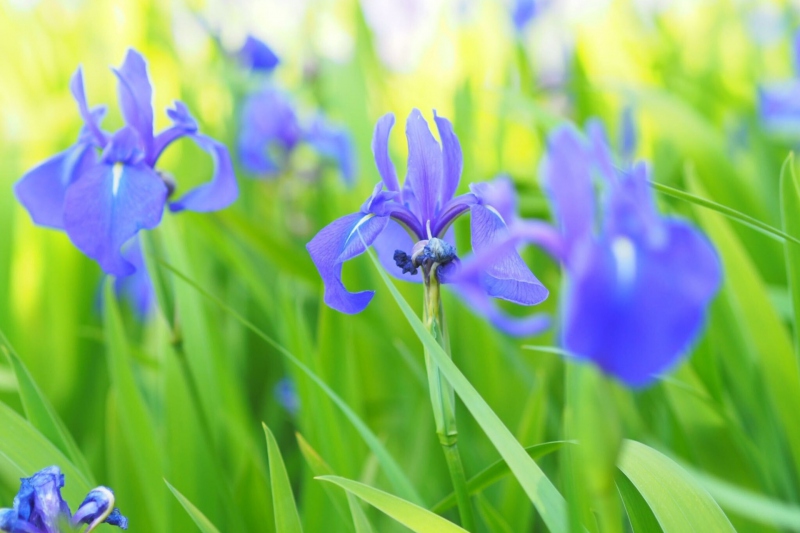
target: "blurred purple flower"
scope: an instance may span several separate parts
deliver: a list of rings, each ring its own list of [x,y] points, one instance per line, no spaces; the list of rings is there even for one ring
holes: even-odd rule
[[[276,175],[284,169],[292,152],[302,141],[313,147],[322,156],[331,160],[341,171],[346,182],[351,185],[355,177],[355,155],[350,136],[346,129],[335,125],[318,115],[307,126],[302,124],[290,95],[270,84],[247,98],[242,109],[241,126],[238,142],[239,154],[244,168],[252,173],[267,176]]]
[[[520,33],[524,32],[527,28],[529,24],[535,17],[538,14],[539,8],[537,0],[513,0],[513,4],[511,8],[511,13],[512,21],[517,32]]]
[[[601,126],[595,122],[588,126],[588,141],[571,127],[561,127],[551,134],[540,172],[559,227],[555,228],[538,221],[520,221],[510,228],[510,237],[465,264],[457,280],[474,293],[480,271],[495,264],[495,257],[523,242],[535,243],[563,263],[568,275],[568,284],[562,299],[562,343],[565,350],[577,358],[592,361],[607,373],[634,387],[648,385],[660,373],[673,366],[688,349],[701,331],[707,308],[721,281],[721,265],[715,249],[703,233],[688,222],[658,214],[649,184],[649,167],[643,163],[636,164],[629,173],[616,171],[611,164],[611,155]],[[597,196],[593,175],[598,175],[605,194]]]
[[[71,89],[85,124],[76,144],[26,173],[15,185],[16,196],[30,214],[36,224],[65,230],[74,244],[85,254],[98,262],[105,273],[126,277],[136,269],[122,254],[122,247],[142,229],[152,229],[158,225],[175,184],[154,167],[165,149],[178,138],[189,137],[212,156],[215,168],[212,180],[189,191],[180,198],[168,203],[170,211],[176,212],[186,209],[203,212],[223,209],[236,199],[238,191],[228,150],[223,144],[198,132],[197,124],[184,104],[178,101],[166,112],[173,122],[172,126],[155,136],[153,128],[152,91],[144,58],[137,52],[130,49],[120,70],[113,70],[118,78],[119,99],[126,125],[114,134],[105,133],[99,126],[105,108],[89,109],[85,96],[81,69],[76,70],[71,82]]]
[[[11,509],[0,509],[0,530],[9,533],[61,533],[61,524],[68,524],[75,528],[87,525],[86,533],[90,532],[103,522],[126,530],[129,522],[114,505],[115,499],[113,491],[105,487],[98,487],[89,492],[73,517],[68,505],[60,495],[65,483],[64,476],[58,467],[52,466],[35,473],[31,478],[22,478],[20,488],[15,498]]]
[[[341,281],[341,270],[344,262],[364,252],[367,246],[374,245],[385,268],[395,276],[414,281],[421,281],[418,269],[427,262],[437,265],[438,279],[447,284],[458,268],[459,260],[455,251],[451,224],[462,214],[471,212],[471,236],[473,249],[479,254],[507,236],[507,225],[497,209],[487,201],[490,197],[483,186],[473,186],[471,193],[455,196],[459,183],[463,164],[461,148],[450,121],[433,114],[442,144],[437,143],[421,113],[415,109],[409,115],[406,126],[409,151],[406,180],[401,188],[388,151],[388,138],[394,123],[394,116],[388,113],[377,122],[372,147],[375,160],[382,179],[358,212],[336,220],[324,228],[308,243],[307,248],[322,277],[325,287],[324,300],[330,307],[345,313],[358,313],[368,305],[373,296],[373,290],[350,294]],[[506,250],[494,263],[480,272],[479,286],[484,294],[526,305],[536,305],[547,297],[548,291],[535,277],[514,250]]]
[[[290,377],[285,377],[278,381],[275,386],[274,393],[278,401],[292,416],[296,416],[298,414],[300,407],[300,400],[295,382]]]
[[[800,30],[794,35],[792,50],[794,73],[794,78],[785,81],[761,85],[758,89],[758,103],[761,119],[766,128],[775,134],[792,135],[800,135]]]
[[[117,295],[127,300],[137,316],[141,319],[146,319],[155,309],[156,297],[152,280],[146,267],[139,237],[137,235],[122,251],[123,256],[136,270],[130,275],[116,278],[114,283]]]
[[[243,66],[254,72],[259,72],[268,73],[273,71],[280,61],[278,57],[267,44],[251,35],[248,35],[241,49],[237,52],[236,56]]]

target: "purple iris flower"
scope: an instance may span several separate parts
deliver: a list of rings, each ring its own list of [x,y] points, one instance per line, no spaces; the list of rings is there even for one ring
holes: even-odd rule
[[[800,135],[800,30],[794,36],[792,48],[795,78],[785,81],[763,85],[758,88],[758,102],[761,119],[767,129],[774,133],[786,135]]]
[[[537,0],[513,0],[513,4],[511,8],[512,21],[515,29],[518,33],[522,33],[539,12],[539,8]]]
[[[72,241],[84,254],[97,261],[105,272],[117,276],[126,276],[134,272],[135,267],[122,253],[123,246],[142,229],[152,229],[159,224],[166,204],[173,213],[187,209],[201,212],[219,210],[236,200],[238,189],[227,147],[215,140],[199,133],[197,124],[184,104],[178,101],[167,112],[174,125],[156,135],[153,129],[152,91],[144,58],[137,51],[129,50],[120,69],[114,71],[118,78],[119,101],[126,125],[111,135],[100,128],[104,107],[89,109],[85,95],[81,68],[77,70],[71,81],[71,89],[85,124],[75,145],[41,164],[24,175],[15,186],[16,196],[29,212],[36,224],[65,230]],[[163,152],[172,142],[187,136],[212,156],[215,166],[212,180],[189,191],[176,200],[168,201],[176,185],[169,176],[154,168]]]
[[[292,99],[288,94],[271,85],[267,86],[247,98],[242,109],[240,133],[238,143],[240,158],[245,169],[255,174],[273,176],[285,169],[293,151],[302,143],[309,145],[322,157],[330,160],[339,168],[346,183],[352,184],[356,174],[356,157],[349,132],[319,114],[306,124],[301,121]]]
[[[87,525],[86,533],[90,532],[103,522],[124,529],[128,529],[128,521],[114,505],[115,499],[113,491],[105,487],[98,487],[90,491],[74,515],[60,494],[65,482],[64,476],[56,465],[40,470],[30,478],[22,478],[20,488],[10,509],[0,509],[0,530],[9,533],[59,533],[63,531],[62,526],[69,526],[76,529]]]
[[[496,262],[494,256],[522,242],[536,243],[562,263],[567,273],[566,289],[561,302],[563,348],[576,358],[594,362],[605,372],[634,387],[644,386],[652,382],[658,374],[672,367],[688,350],[702,329],[707,308],[721,281],[721,265],[714,247],[702,232],[686,221],[658,214],[650,185],[650,168],[640,161],[628,172],[617,171],[611,164],[612,159],[604,133],[595,121],[588,128],[589,140],[570,127],[562,127],[551,133],[546,156],[541,167],[541,175],[558,223],[558,228],[536,221],[518,221],[510,230],[510,238],[465,265],[457,280],[474,288],[479,271]],[[598,194],[596,185],[600,185],[605,193]]]
[[[394,275],[412,281],[421,281],[420,267],[427,263],[438,265],[437,278],[447,284],[458,268],[459,261],[454,244],[452,224],[460,215],[470,212],[472,249],[479,253],[505,238],[508,229],[502,215],[488,200],[480,187],[473,187],[472,192],[455,197],[463,165],[461,147],[449,121],[433,113],[442,144],[437,143],[421,113],[415,109],[409,115],[406,126],[409,151],[406,180],[401,188],[388,151],[388,138],[395,121],[393,114],[386,115],[377,122],[372,147],[375,161],[382,179],[358,212],[336,220],[324,228],[308,243],[307,248],[324,282],[324,301],[332,308],[350,314],[361,312],[372,299],[374,291],[351,293],[344,286],[341,279],[341,270],[344,262],[364,252],[367,246],[374,245],[385,268]],[[480,272],[479,285],[484,294],[525,305],[538,304],[547,297],[548,291],[535,277],[514,249],[503,252],[492,265]]]
[[[254,72],[261,72],[268,73],[273,71],[280,61],[278,57],[267,44],[251,35],[248,35],[241,49],[237,52],[236,57],[245,67]]]

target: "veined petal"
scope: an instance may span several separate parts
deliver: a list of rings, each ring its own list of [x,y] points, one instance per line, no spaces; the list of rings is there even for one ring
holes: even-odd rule
[[[242,47],[236,55],[245,67],[256,72],[271,72],[280,62],[278,57],[267,44],[251,35],[248,35]]]
[[[362,311],[372,299],[375,291],[365,291],[357,293],[349,293],[341,281],[341,271],[343,262],[364,252],[367,246],[371,245],[376,238],[385,228],[389,221],[389,216],[377,216],[369,214],[356,213],[336,220],[324,228],[308,243],[306,247],[323,280],[324,286],[324,300],[327,305],[344,313],[354,314]]]
[[[502,218],[507,225],[512,225],[517,218],[517,194],[513,183],[510,176],[502,175],[497,177],[490,182],[471,183],[469,187],[471,191],[481,204],[487,206],[491,206]]]
[[[142,229],[152,229],[159,224],[165,205],[167,189],[163,181],[153,170],[142,163],[134,165],[103,163],[96,166],[67,190],[64,207],[64,223],[66,231],[75,245],[90,258],[95,259],[106,273],[117,276],[125,276],[134,272],[134,267],[121,254],[122,246]]]
[[[661,373],[673,366],[686,353],[701,330],[708,304],[720,285],[721,267],[715,251],[703,234],[685,222],[669,219],[665,224],[667,237],[662,246],[655,248],[622,236],[613,237],[609,242],[587,244],[580,260],[570,270],[570,280],[564,315],[564,347],[576,356],[593,361],[605,371],[631,386],[637,387],[649,384]]]
[[[99,128],[99,123],[104,114],[104,111],[97,111],[89,109],[85,93],[82,72],[80,66],[73,75],[70,82],[70,89],[72,94],[78,105],[79,111],[84,121],[86,127],[89,131],[96,146],[101,147],[105,146],[107,139],[107,135]]]
[[[14,191],[19,201],[28,211],[35,224],[63,230],[63,211],[64,199],[68,186],[96,162],[96,154],[91,144],[83,142],[75,145],[63,152],[59,153],[28,172],[15,184]]]
[[[0,530],[9,533],[41,533],[41,530],[24,520],[20,519],[14,509],[0,509]]]
[[[454,132],[452,124],[445,118],[439,117],[434,110],[434,117],[442,144],[443,166],[443,175],[438,199],[439,203],[438,208],[440,208],[451,199],[452,199],[458,187],[461,176],[463,165],[463,157],[461,147],[458,139]]]
[[[70,511],[60,492],[64,485],[64,477],[59,468],[55,466],[51,466],[36,473],[29,478],[22,478],[20,489],[14,501],[14,505],[18,518],[29,522],[36,527],[37,533],[59,533],[59,526],[62,519],[69,519]]]
[[[419,215],[424,226],[429,219],[433,223],[438,208],[442,207],[439,203],[442,180],[443,162],[441,148],[431,133],[427,123],[418,109],[413,109],[407,120],[406,131],[408,143],[408,159],[406,185],[410,186],[419,205]]]
[[[186,209],[198,212],[216,211],[227,207],[238,198],[238,187],[230,155],[226,146],[207,136],[200,134],[189,135],[200,147],[211,155],[214,163],[214,169],[211,181],[193,188],[178,200],[169,204],[170,210],[174,212],[178,212]]]
[[[494,255],[491,263],[486,266],[480,278],[481,284],[489,296],[508,300],[523,305],[535,305],[545,300],[549,292],[530,270],[515,249],[508,249]],[[508,228],[499,213],[491,207],[475,204],[471,209],[471,234],[472,246],[475,254],[481,254],[509,237]]]
[[[127,125],[133,128],[138,134],[142,141],[146,155],[149,156],[153,151],[153,122],[152,89],[148,76],[146,62],[142,55],[130,48],[120,69],[112,69],[119,79],[118,90],[118,96],[123,116]]]
[[[400,191],[399,183],[394,165],[389,155],[388,144],[388,138],[396,119],[392,113],[388,113],[379,119],[375,128],[372,144],[372,150],[376,165],[383,181],[386,187],[389,191]]]
[[[592,233],[595,214],[595,202],[591,176],[591,166],[588,160],[585,146],[579,133],[573,127],[565,126],[555,130],[548,139],[548,149],[540,170],[544,187],[548,193],[555,214],[567,243]]]

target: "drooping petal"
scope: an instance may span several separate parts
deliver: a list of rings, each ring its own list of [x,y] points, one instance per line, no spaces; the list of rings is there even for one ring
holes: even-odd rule
[[[545,300],[549,292],[533,274],[515,249],[509,249],[494,255],[491,263],[486,267],[481,276],[481,284],[489,296],[508,300],[523,305],[535,305]],[[509,237],[508,228],[499,213],[490,207],[478,204],[471,207],[471,238],[473,250],[477,255],[490,250],[496,245]]]
[[[548,138],[548,149],[540,170],[544,187],[550,198],[551,204],[566,241],[571,242],[591,233],[594,222],[595,203],[591,177],[591,167],[586,155],[586,149],[579,134],[574,128],[567,126],[556,129]]]
[[[785,135],[800,135],[800,81],[793,80],[787,82],[772,84],[759,88],[758,94],[759,112],[765,127],[773,133]]]
[[[14,189],[16,196],[20,202],[28,211],[35,224],[63,230],[63,212],[64,198],[68,187],[81,175],[97,161],[94,149],[90,143],[79,143],[64,151],[54,156],[28,172],[15,184]]]
[[[70,89],[72,94],[78,105],[79,111],[87,129],[92,137],[92,139],[97,147],[104,147],[107,141],[107,135],[100,129],[99,124],[104,115],[104,108],[97,108],[94,110],[90,110],[86,99],[82,73],[80,66],[73,75],[70,82]]]
[[[658,248],[620,236],[600,244],[593,244],[584,251],[582,260],[572,268],[564,315],[564,347],[576,356],[593,361],[605,371],[631,386],[637,387],[649,384],[661,373],[673,366],[686,353],[701,330],[708,303],[720,285],[721,271],[719,260],[712,246],[700,232],[685,222],[673,220],[665,222],[667,240]]]
[[[64,223],[66,231],[75,245],[89,257],[96,260],[106,273],[117,276],[125,276],[133,273],[134,268],[121,254],[122,246],[141,229],[152,229],[160,222],[166,200],[167,189],[162,179],[154,171],[141,161],[141,153],[129,145],[130,137],[123,130],[115,136],[103,156],[103,163],[96,165],[66,191],[64,207]],[[125,164],[118,161],[133,161]]]
[[[372,143],[372,150],[376,165],[383,181],[386,187],[389,191],[400,191],[399,183],[394,165],[389,155],[388,144],[388,138],[396,119],[392,113],[388,113],[379,119],[376,125]]]
[[[485,292],[479,284],[469,285],[458,284],[460,285],[451,285],[454,289],[455,294],[465,302],[477,315],[488,319],[491,324],[507,334],[516,337],[526,337],[536,335],[544,331],[550,327],[552,321],[548,315],[541,313],[519,317],[513,316],[502,311],[497,305]]]
[[[458,187],[460,181],[463,165],[463,157],[461,147],[457,137],[454,132],[452,124],[445,118],[438,116],[434,110],[434,117],[442,144],[443,166],[443,172],[441,186],[438,199],[439,203],[438,208],[440,208],[451,199],[452,199]]]
[[[72,525],[77,526],[83,524],[87,525],[87,531],[91,531],[100,524],[105,522],[119,527],[126,530],[128,526],[128,520],[114,507],[115,499],[114,493],[109,488],[100,486],[90,491],[72,518]]]
[[[621,234],[637,239],[642,238],[651,242],[655,245],[662,241],[664,237],[663,225],[656,207],[653,191],[649,183],[650,171],[649,166],[643,162],[638,162],[629,173],[620,173],[617,182],[608,195],[603,226],[605,235],[610,236]]]
[[[517,194],[513,183],[510,177],[505,175],[500,175],[490,182],[471,183],[469,187],[471,191],[482,205],[490,206],[500,215],[507,225],[512,225],[517,218]]]
[[[390,221],[388,216],[377,216],[369,214],[356,213],[336,220],[324,228],[308,243],[306,247],[323,280],[324,286],[324,300],[327,305],[343,313],[354,314],[362,311],[372,299],[375,291],[366,291],[351,293],[345,288],[341,280],[341,271],[343,262],[364,252],[366,246],[370,246]]]
[[[146,158],[147,164],[153,168],[163,152],[170,144],[178,139],[198,132],[198,126],[196,121],[193,117],[184,103],[180,101],[174,101],[174,108],[167,108],[167,114],[173,122],[173,126],[161,132],[154,138],[153,149],[152,153]]]
[[[216,211],[227,207],[235,201],[238,196],[238,187],[230,155],[226,146],[211,138],[201,134],[189,135],[200,147],[212,156],[214,168],[211,181],[193,188],[178,200],[169,204],[170,210],[174,212],[185,210],[200,212]]]
[[[443,160],[441,148],[431,133],[427,123],[418,109],[413,109],[407,120],[406,131],[408,143],[408,156],[407,175],[405,184],[410,187],[419,205],[420,220],[425,224],[429,221],[433,223],[436,213],[440,196],[442,181]],[[404,202],[406,197],[404,192]]]
[[[118,96],[123,116],[127,125],[134,129],[142,140],[146,156],[150,156],[153,151],[153,122],[152,89],[148,76],[146,62],[142,55],[130,48],[120,69],[112,69],[118,78]]]
[[[252,71],[270,73],[279,63],[279,58],[267,44],[251,35],[248,35],[242,47],[236,55],[240,61],[244,66]]]

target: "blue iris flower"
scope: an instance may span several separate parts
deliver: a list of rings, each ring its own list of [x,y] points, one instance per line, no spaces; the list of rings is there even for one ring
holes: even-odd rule
[[[372,147],[374,156],[382,181],[378,183],[359,211],[336,220],[324,228],[308,243],[307,248],[324,282],[324,302],[338,311],[351,314],[360,312],[368,305],[374,295],[373,291],[350,293],[340,280],[343,262],[364,252],[367,246],[374,245],[385,268],[398,278],[421,282],[420,266],[427,260],[438,264],[438,277],[444,284],[449,282],[460,262],[456,254],[452,224],[461,215],[470,212],[472,248],[479,253],[506,237],[508,229],[502,215],[487,196],[483,187],[472,187],[472,192],[456,196],[463,164],[461,147],[449,121],[433,113],[442,146],[433,137],[422,114],[416,109],[409,115],[406,126],[409,152],[406,179],[401,187],[388,151],[388,138],[395,121],[393,114],[386,115],[377,122]],[[539,304],[549,293],[514,250],[507,250],[491,265],[480,272],[479,286],[485,295],[527,305]]]
[[[515,29],[518,33],[522,33],[536,16],[538,13],[540,8],[537,4],[542,0],[513,0],[513,4],[511,10],[512,21]]]
[[[85,533],[92,531],[103,522],[124,529],[128,529],[128,521],[114,505],[115,499],[113,491],[106,487],[98,487],[90,491],[74,515],[60,494],[65,482],[64,476],[57,466],[52,466],[35,473],[31,478],[22,478],[20,488],[10,509],[0,509],[0,530],[9,533],[59,533],[63,531],[62,526],[68,526],[76,529],[86,525]]]
[[[800,30],[795,35],[792,43],[793,63],[795,75],[793,79],[764,85],[758,88],[758,103],[761,119],[766,128],[774,133],[793,136],[800,135]]]
[[[251,35],[248,35],[243,45],[236,55],[239,60],[245,67],[254,72],[271,73],[280,62],[279,58],[267,44]]]
[[[347,130],[331,122],[321,115],[317,115],[307,125],[301,120],[291,96],[273,85],[269,84],[252,94],[245,100],[241,114],[241,127],[238,142],[238,148],[241,161],[245,169],[252,173],[268,177],[275,176],[285,169],[293,152],[301,143],[305,143],[315,149],[318,154],[330,160],[339,168],[346,183],[352,184],[356,174],[355,154],[350,135]]]
[[[189,210],[201,212],[218,210],[228,206],[237,198],[238,190],[229,153],[222,143],[199,133],[197,124],[185,105],[178,101],[167,112],[173,125],[156,135],[153,128],[152,91],[144,58],[137,51],[129,50],[122,66],[114,71],[118,79],[119,102],[126,125],[111,135],[99,127],[105,108],[89,108],[86,100],[81,69],[72,77],[71,90],[84,121],[84,126],[75,144],[25,174],[15,186],[16,196],[30,214],[36,224],[65,230],[72,241],[84,254],[97,261],[106,273],[116,276],[126,276],[135,272],[135,266],[123,256],[123,248],[141,229],[152,229],[160,223],[165,206],[174,212]],[[182,137],[188,137],[212,156],[215,165],[212,181],[195,187],[176,200],[168,201],[175,187],[172,179],[154,168],[162,153],[171,143]]]
[[[137,235],[123,250],[123,257],[136,269],[134,273],[127,276],[116,278],[114,282],[116,294],[129,302],[136,316],[143,320],[149,317],[155,309],[156,295],[152,280],[146,267],[140,240]]]
[[[559,227],[536,221],[519,221],[510,228],[510,238],[464,265],[457,280],[474,294],[480,271],[496,263],[495,257],[523,242],[536,243],[563,264],[567,274],[566,290],[562,297],[562,347],[576,358],[594,362],[604,371],[633,387],[649,385],[658,374],[674,366],[688,350],[701,331],[709,304],[721,284],[721,264],[714,247],[702,232],[687,221],[658,214],[650,185],[650,168],[642,162],[633,165],[629,173],[615,170],[602,126],[596,121],[587,126],[588,140],[571,127],[560,127],[551,134],[540,173]]]

